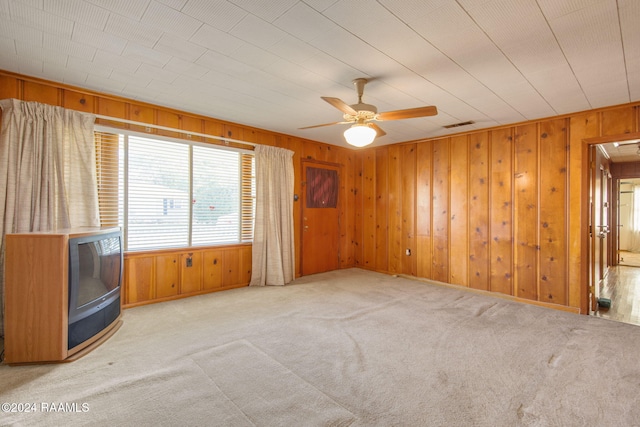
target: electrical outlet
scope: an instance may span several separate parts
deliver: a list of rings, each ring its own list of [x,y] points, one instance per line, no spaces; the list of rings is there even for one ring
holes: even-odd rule
[[[193,264],[191,263],[193,262],[192,257],[188,257],[187,259],[186,257],[186,267],[192,267]]]
[[[412,255],[411,254],[411,249],[407,248],[405,254],[408,256]]]

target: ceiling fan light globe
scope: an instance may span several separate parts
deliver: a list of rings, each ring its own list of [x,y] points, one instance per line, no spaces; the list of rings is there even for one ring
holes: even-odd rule
[[[372,143],[375,138],[377,134],[374,129],[365,124],[355,124],[347,129],[344,133],[345,140],[351,145],[358,147],[363,147]]]

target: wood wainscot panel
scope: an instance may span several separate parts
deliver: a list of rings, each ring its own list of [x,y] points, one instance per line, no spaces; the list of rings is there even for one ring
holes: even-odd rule
[[[539,227],[540,239],[540,289],[539,300],[563,305],[567,305],[567,216],[568,212],[567,187],[567,173],[568,161],[567,154],[568,142],[565,119],[551,121],[540,123],[540,158],[545,160],[540,162],[540,223]]]
[[[417,275],[416,240],[415,208],[416,196],[416,164],[417,156],[415,144],[402,145],[402,162],[403,166],[401,170],[402,202],[401,207],[402,215],[401,240],[402,254],[405,254],[402,258],[401,271],[404,274],[409,274],[413,276]]]
[[[465,286],[469,286],[469,229],[475,220],[473,211],[469,216],[469,176],[470,166],[468,137],[464,135],[451,138],[451,190],[450,221],[450,245],[452,257],[449,270],[449,283]]]
[[[515,284],[516,296],[537,301],[538,292],[537,275],[538,253],[538,169],[537,124],[530,124],[517,127],[515,133],[515,178],[514,182],[515,188],[514,213],[515,255],[515,266],[516,280]]]
[[[376,209],[376,150],[367,150],[363,156],[361,193],[362,205],[362,255],[361,266],[367,268],[376,269],[376,233],[382,232],[376,228],[376,218],[377,214]]]
[[[431,190],[432,170],[432,142],[420,142],[417,146],[416,197],[416,216],[417,252],[416,256],[417,260],[417,273],[418,277],[431,278],[432,264],[431,218],[432,198]]]
[[[438,281],[447,282],[449,278],[449,265],[450,259],[449,244],[450,240],[449,229],[450,177],[450,139],[441,139],[433,142],[433,181],[432,186],[433,190],[432,203],[432,233],[433,238],[432,243],[433,257],[432,274],[431,278]]]
[[[491,172],[490,205],[490,228],[491,232],[490,249],[491,258],[490,263],[490,290],[508,295],[513,295],[513,224],[512,220],[513,206],[513,127],[494,131],[491,135],[491,159],[490,168]]]
[[[489,290],[490,261],[489,228],[489,148],[488,132],[481,132],[469,135],[469,210],[470,214],[469,223],[469,286],[480,290]]]
[[[389,248],[388,243],[389,235],[389,179],[388,175],[389,167],[389,147],[376,148],[375,187],[375,225],[376,229],[375,240],[375,269],[379,271],[389,272]]]
[[[123,293],[125,296],[125,305],[129,305],[151,300],[155,298],[155,257],[151,256],[126,258],[124,264],[124,288]]]

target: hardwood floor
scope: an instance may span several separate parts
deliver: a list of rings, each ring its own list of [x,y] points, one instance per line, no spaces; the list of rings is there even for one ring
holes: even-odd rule
[[[609,298],[611,301],[611,308],[600,308],[593,314],[596,316],[626,323],[640,325],[640,267],[636,267],[620,265],[619,266],[611,267],[607,276],[603,281],[600,287],[600,298]]]

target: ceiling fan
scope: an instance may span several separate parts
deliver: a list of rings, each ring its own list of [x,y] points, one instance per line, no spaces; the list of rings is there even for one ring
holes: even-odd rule
[[[437,108],[434,106],[427,106],[415,108],[391,111],[378,113],[377,109],[374,105],[363,103],[362,98],[365,84],[369,81],[365,78],[358,78],[353,80],[358,96],[358,103],[349,105],[338,98],[328,97],[320,97],[325,101],[345,114],[342,121],[304,127],[299,129],[307,129],[338,124],[347,124],[352,123],[352,126],[344,132],[345,139],[350,144],[359,147],[365,146],[373,142],[376,136],[383,136],[387,133],[373,121],[387,121],[432,116],[437,114]]]

